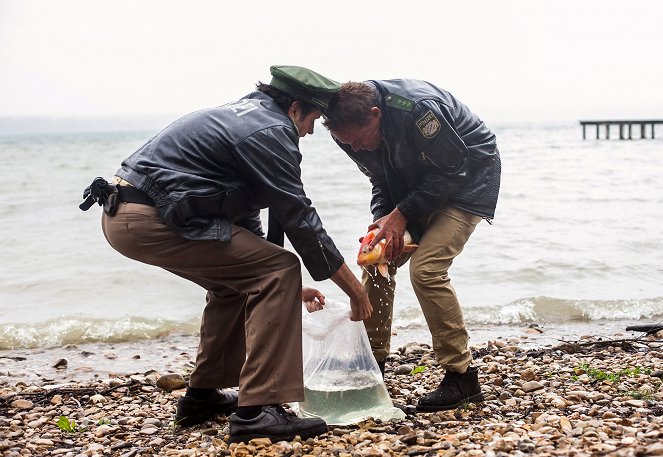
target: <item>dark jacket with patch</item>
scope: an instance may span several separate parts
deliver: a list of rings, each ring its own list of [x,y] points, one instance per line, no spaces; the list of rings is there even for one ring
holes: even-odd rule
[[[193,240],[217,240],[228,242],[231,238],[231,224],[239,225],[263,237],[259,209],[270,207],[313,278],[317,280],[327,279],[342,265],[343,258],[323,228],[319,217],[305,194],[301,179],[299,138],[293,123],[271,98],[261,92],[254,92],[237,102],[192,113],[172,123],[124,161],[116,174],[144,192],[153,199],[164,222],[182,237]]]
[[[433,212],[446,204],[488,219],[494,218],[500,183],[500,158],[494,135],[481,120],[451,94],[424,81],[400,79],[366,82],[376,89],[379,106],[382,112],[381,125],[383,140],[378,150],[354,152],[349,145],[340,145],[370,179],[373,186],[371,209],[375,219],[388,215],[396,206],[410,222],[422,221]]]

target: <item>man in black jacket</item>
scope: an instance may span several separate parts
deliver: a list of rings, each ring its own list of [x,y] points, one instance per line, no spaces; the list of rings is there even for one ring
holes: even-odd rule
[[[124,161],[110,184],[98,180],[86,191],[87,207],[96,201],[104,205],[103,232],[113,248],[130,258],[166,269],[205,288],[208,301],[203,314],[198,355],[186,395],[179,399],[175,422],[183,426],[197,424],[217,414],[230,414],[230,438],[233,443],[266,436],[274,441],[314,436],[328,431],[324,420],[316,418],[300,419],[287,414],[280,404],[303,400],[301,302],[324,303],[324,296],[316,289],[302,288],[301,265],[296,255],[280,247],[283,230],[315,280],[331,279],[349,296],[353,321],[368,318],[372,309],[365,291],[350,271],[305,194],[301,180],[299,138],[313,132],[314,123],[341,85],[303,67],[273,66],[271,84],[258,84],[258,90],[234,103],[194,112],[172,123]],[[264,207],[270,210],[270,235],[265,240],[258,212]],[[219,390],[239,385],[239,392]]]
[[[374,267],[365,268],[362,281],[376,310],[365,323],[375,357],[384,372],[385,360],[389,353],[396,269],[408,259],[403,253],[403,239],[406,228],[420,244],[411,257],[410,279],[432,335],[433,347],[439,362],[447,371],[438,389],[419,399],[417,410],[434,411],[454,408],[465,402],[477,402],[483,400],[476,369],[470,366],[472,359],[461,308],[447,273],[453,259],[461,252],[477,224],[483,219],[491,221],[494,215],[500,184],[500,159],[494,135],[480,119],[450,93],[424,81],[414,80],[347,82],[330,104],[324,123],[340,146],[369,178],[373,187],[371,205],[374,221],[368,229],[380,229],[368,249],[385,239],[387,260],[392,260],[387,278],[378,275]]]

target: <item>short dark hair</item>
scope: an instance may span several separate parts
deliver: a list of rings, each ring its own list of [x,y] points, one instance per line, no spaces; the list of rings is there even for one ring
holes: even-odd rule
[[[304,115],[306,116],[315,110],[319,110],[318,107],[306,101],[294,97],[289,94],[278,89],[271,85],[258,82],[256,85],[257,90],[264,93],[273,99],[286,114],[294,102],[299,101]]]
[[[341,85],[341,89],[332,99],[327,110],[326,109],[323,125],[330,130],[342,130],[348,127],[355,126],[364,126],[370,122],[371,116],[371,108],[377,106],[377,98],[373,89],[368,85],[362,82],[348,82]]]

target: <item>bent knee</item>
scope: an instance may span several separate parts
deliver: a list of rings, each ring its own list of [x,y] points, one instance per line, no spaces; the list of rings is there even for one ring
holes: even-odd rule
[[[431,269],[424,266],[410,267],[410,281],[414,287],[426,287],[434,284],[449,283],[448,269]]]
[[[292,269],[301,270],[301,263],[299,257],[290,251],[286,250],[283,250],[279,257],[279,263],[283,269]]]

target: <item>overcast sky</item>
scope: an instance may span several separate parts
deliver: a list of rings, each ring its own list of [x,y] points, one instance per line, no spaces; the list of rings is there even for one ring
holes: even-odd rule
[[[231,101],[249,92],[258,80],[268,83],[270,64],[304,65],[339,81],[407,77],[429,80],[452,92],[486,121],[576,121],[582,118],[663,118],[663,2],[657,0],[601,1],[563,0],[540,2],[532,0],[498,1],[331,1],[251,0],[231,1],[101,0],[0,0],[0,117],[46,116],[69,117],[155,115],[177,116],[190,111]]]

